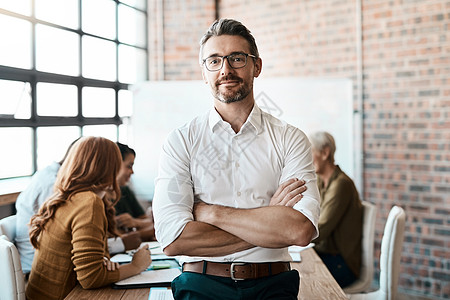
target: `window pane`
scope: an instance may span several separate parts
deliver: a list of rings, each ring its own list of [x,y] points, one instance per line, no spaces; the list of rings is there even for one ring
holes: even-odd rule
[[[31,32],[32,26],[30,22],[0,14],[0,39],[1,43],[0,50],[0,65],[8,66],[27,69],[31,69],[32,65],[32,45]],[[4,29],[9,28],[9,31]]]
[[[79,38],[77,34],[67,31],[38,24],[36,27],[36,66],[38,70],[43,71],[75,76],[79,76]]]
[[[82,9],[82,27],[83,31],[89,33],[111,39],[116,39],[116,2],[109,0],[83,0]],[[101,12],[101,20],[99,23],[99,12]]]
[[[27,176],[32,174],[32,128],[18,128],[14,127],[12,128],[0,128],[0,140],[7,142],[7,147],[4,146],[0,147],[0,178],[4,178],[22,176]]]
[[[115,43],[87,36],[83,36],[83,61],[82,65],[83,71],[83,76],[86,77],[105,80],[114,81],[116,80],[116,47]]]
[[[76,139],[80,137],[80,128],[75,126],[66,126],[64,127],[39,127],[37,130],[37,160],[38,170],[44,168],[50,164],[54,161],[60,161],[64,156],[70,144]]]
[[[128,118],[124,118],[123,120],[124,124],[120,125],[119,126],[119,142],[125,144],[130,144],[130,137],[132,137],[132,135],[130,131],[131,127],[129,124],[129,120]]]
[[[18,81],[0,80],[0,99],[4,99],[4,101],[0,101],[0,115],[4,115],[7,117],[18,119],[29,119],[31,116],[31,88],[30,83]]]
[[[146,8],[146,0],[121,0],[120,2],[124,3],[137,8],[143,10],[147,9]]]
[[[107,88],[102,88],[84,87],[82,90],[82,112],[83,116],[88,117],[115,117],[115,90]]]
[[[83,136],[99,136],[107,138],[115,142],[117,141],[117,126],[115,125],[91,125],[87,126],[83,126]]]
[[[119,5],[119,18],[118,35],[119,41],[125,43],[133,45],[145,47],[146,45],[146,40],[145,36],[146,30],[146,21],[145,14],[132,8],[128,7],[124,5]]]
[[[77,116],[78,112],[77,98],[77,87],[73,85],[56,84],[48,83],[37,83],[37,114],[41,116]]]
[[[119,116],[122,117],[130,116],[132,115],[133,105],[132,99],[133,95],[131,91],[127,90],[119,90],[118,97],[118,103],[119,107],[118,112]]]
[[[146,51],[129,46],[125,45],[119,45],[119,81],[121,82],[134,84],[135,83],[146,80],[147,77],[146,72],[147,67],[146,56]]]
[[[21,14],[29,16],[31,15],[31,0],[0,0],[0,8],[1,8]]]
[[[48,22],[75,29],[79,28],[78,18],[79,10],[78,4],[78,0],[35,0],[36,17],[40,19]]]

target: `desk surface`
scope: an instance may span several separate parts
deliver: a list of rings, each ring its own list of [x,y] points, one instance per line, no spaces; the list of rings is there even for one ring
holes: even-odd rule
[[[313,249],[307,249],[301,252],[302,263],[291,263],[293,268],[298,270],[300,274],[300,287],[298,299],[306,299],[310,300],[321,299],[331,300],[336,299],[347,299],[345,294],[334,279],[319,257]],[[138,299],[147,300],[149,295],[149,288],[135,289],[113,289],[108,287],[92,290],[84,290],[78,284],[65,299],[68,300],[84,300],[93,299],[97,300],[110,299]]]

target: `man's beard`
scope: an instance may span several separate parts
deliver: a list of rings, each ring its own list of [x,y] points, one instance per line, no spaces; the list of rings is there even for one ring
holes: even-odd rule
[[[252,83],[242,85],[236,92],[228,91],[225,93],[221,93],[219,89],[219,86],[221,81],[219,79],[215,84],[215,88],[213,91],[213,96],[218,100],[223,103],[227,103],[225,104],[241,101],[247,97],[250,93],[253,87]],[[232,75],[228,75],[225,79],[226,80],[238,80],[243,83],[242,79]]]

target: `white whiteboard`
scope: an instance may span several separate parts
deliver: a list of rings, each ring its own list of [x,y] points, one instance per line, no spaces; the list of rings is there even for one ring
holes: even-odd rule
[[[354,178],[353,133],[352,92],[352,82],[348,79],[310,79],[290,77],[288,78],[256,78],[254,82],[254,94],[256,102],[260,108],[285,121],[301,129],[308,135],[315,131],[324,130],[329,132],[334,136],[337,146],[335,157],[336,162],[350,177]],[[170,131],[181,126],[212,108],[213,100],[208,86],[202,81],[156,81],[143,83],[132,87],[133,95],[133,112],[131,123],[133,143],[129,145],[135,149],[137,153],[132,180],[133,187],[139,199],[144,200],[152,199],[154,191],[154,181],[157,175],[158,161],[162,144]]]

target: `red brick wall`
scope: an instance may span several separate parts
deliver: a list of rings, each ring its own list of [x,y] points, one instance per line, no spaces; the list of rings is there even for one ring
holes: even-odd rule
[[[154,0],[149,0],[149,23],[150,59],[149,68],[150,80],[198,80],[202,78],[198,61],[199,43],[200,39],[204,32],[215,19],[215,1],[207,0],[176,0],[164,1]],[[163,24],[154,20],[157,19],[163,19]],[[165,40],[161,41],[161,29]],[[163,66],[161,66],[161,59],[163,59]],[[160,49],[164,49],[162,54]]]
[[[379,254],[381,238],[388,213],[392,205],[399,205],[405,209],[407,217],[399,283],[399,290],[413,294],[427,295],[433,298],[450,298],[450,146],[450,0],[362,0],[363,100],[364,162],[363,166],[364,198],[378,206],[375,253],[376,279],[379,275]],[[357,0],[249,1],[221,0],[218,8],[219,16],[234,18],[243,22],[254,33],[263,61],[263,77],[284,76],[350,78],[355,82],[354,91],[357,92],[357,43],[356,28]],[[164,1],[164,80],[185,80],[202,79],[197,62],[198,41],[215,16],[215,0],[181,1]],[[156,66],[150,62],[150,75]]]
[[[243,1],[221,1],[220,12],[221,17],[238,19],[244,23],[253,33],[257,42],[263,62],[263,76],[267,77],[288,76],[304,76],[352,77],[355,73],[356,60],[355,49],[355,6],[353,1],[275,1],[266,0],[262,1],[245,1],[246,4],[238,5]]]
[[[378,216],[386,216],[390,207],[395,204],[404,207],[407,218],[401,273],[399,284],[402,289],[448,298],[450,297],[450,217],[450,171],[450,84],[450,66],[449,1],[374,1],[363,1],[364,101],[364,145],[365,159],[364,168],[365,198],[377,204],[380,210]],[[377,240],[381,239],[381,230],[377,230]],[[377,224],[384,222],[386,218],[381,218]]]

